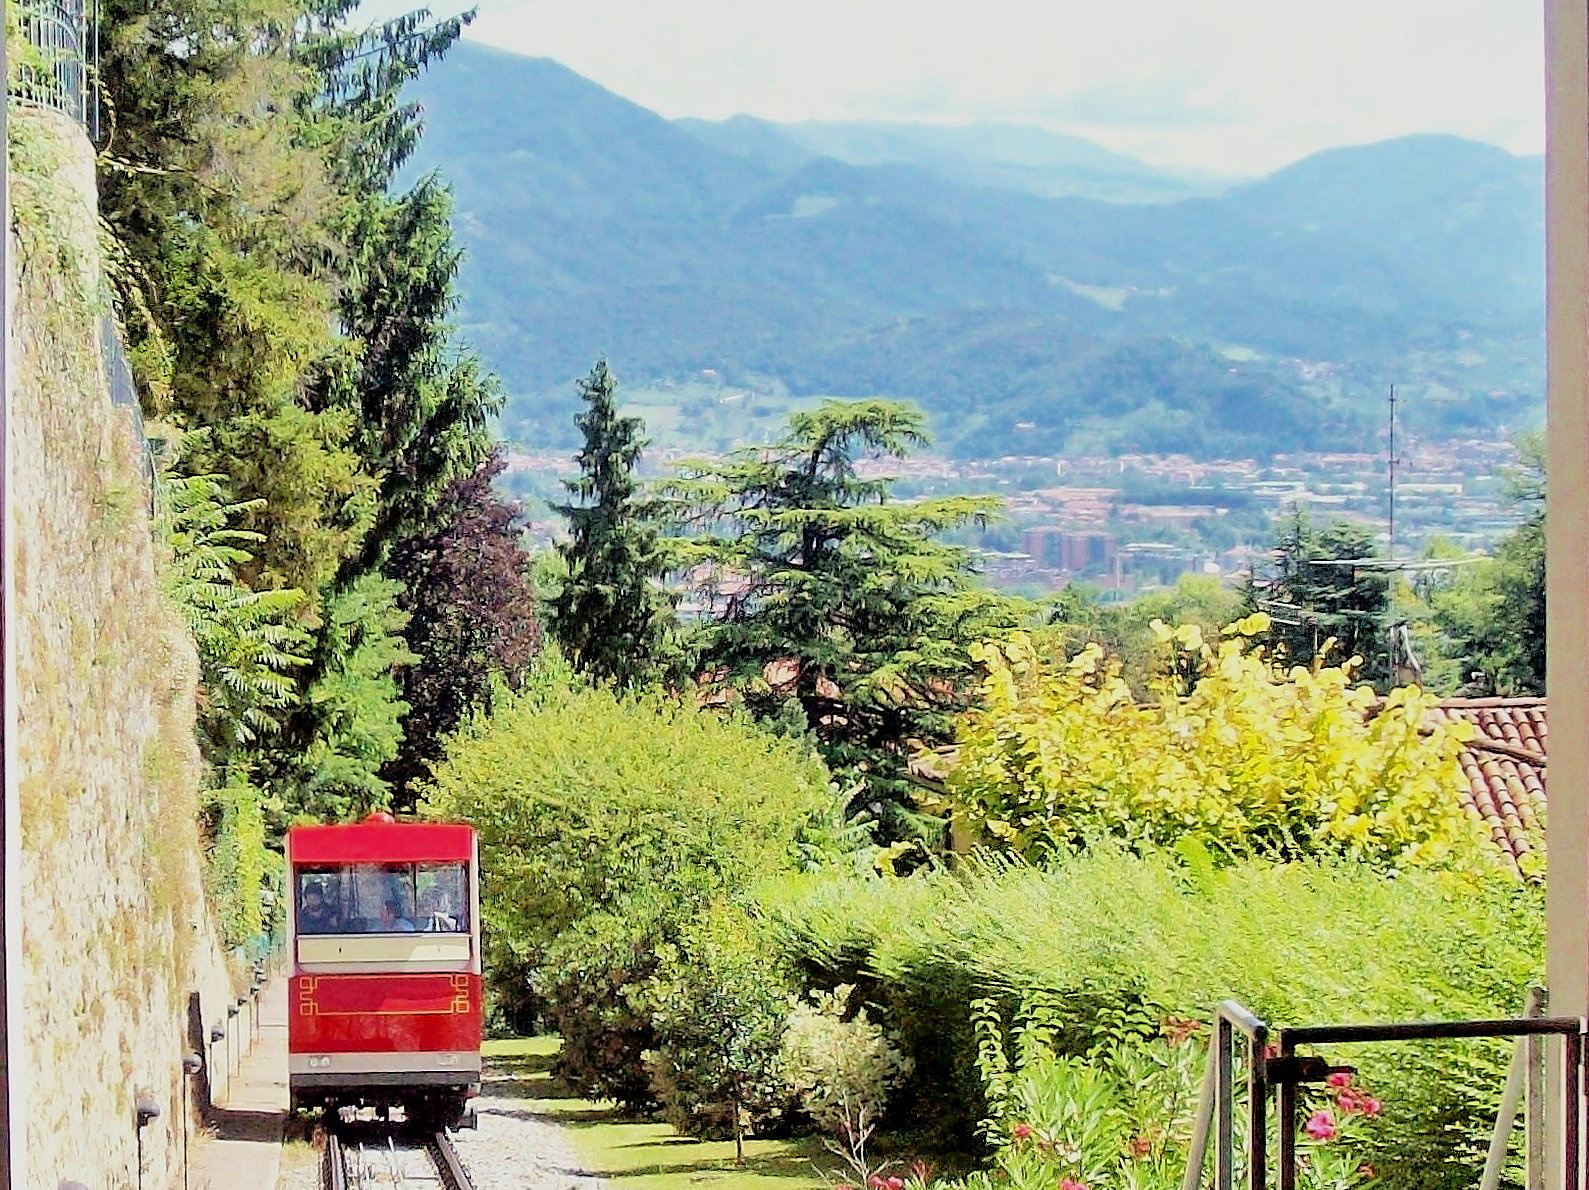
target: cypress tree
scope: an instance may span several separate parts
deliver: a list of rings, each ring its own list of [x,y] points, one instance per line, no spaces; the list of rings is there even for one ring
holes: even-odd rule
[[[672,620],[673,598],[658,585],[669,568],[668,553],[660,540],[654,506],[642,496],[633,473],[645,445],[640,418],[619,416],[615,400],[616,382],[603,359],[577,387],[587,407],[575,421],[584,438],[578,458],[579,477],[564,484],[578,502],[553,506],[568,522],[569,538],[556,547],[567,572],[548,609],[549,629],[575,667],[598,680],[629,689],[659,678]]]

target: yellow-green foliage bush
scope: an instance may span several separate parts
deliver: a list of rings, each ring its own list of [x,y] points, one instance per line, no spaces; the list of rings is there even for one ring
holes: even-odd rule
[[[1353,684],[1350,664],[1278,669],[1243,635],[1263,630],[1262,613],[1231,627],[1217,644],[1206,643],[1199,628],[1154,625],[1171,661],[1151,703],[1138,703],[1114,663],[1093,645],[1058,666],[1044,661],[1025,637],[979,648],[986,673],[979,706],[959,721],[959,753],[940,805],[985,844],[1027,858],[1100,836],[1163,845],[1193,838],[1213,853],[1283,859],[1335,855],[1361,859],[1386,869],[1422,866],[1482,866],[1498,859],[1456,796],[1462,781],[1456,757],[1469,729],[1464,724],[1428,722],[1433,697],[1414,687],[1395,689],[1380,703],[1370,687]]]
[[[226,784],[204,793],[203,813],[205,828],[205,886],[225,944],[232,948],[253,941],[267,929],[261,895],[270,880],[273,854],[267,847],[263,802],[265,798],[261,791],[235,774]]]

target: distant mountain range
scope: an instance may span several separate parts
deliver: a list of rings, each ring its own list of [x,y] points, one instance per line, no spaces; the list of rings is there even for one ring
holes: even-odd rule
[[[822,156],[853,165],[907,165],[958,184],[1019,191],[1049,197],[1084,197],[1119,203],[1168,202],[1220,193],[1241,179],[1157,169],[1084,139],[1024,126],[991,123],[951,126],[865,121],[780,124],[741,114],[720,122],[684,118],[673,122],[709,144],[777,171],[788,171]]]
[[[572,441],[573,381],[604,353],[628,388],[676,406],[661,432],[701,446],[701,410],[750,392],[763,402],[880,394],[918,400],[947,449],[973,455],[1145,449],[1220,454],[1358,446],[1372,439],[1388,383],[1400,383],[1414,427],[1433,434],[1516,425],[1538,416],[1543,372],[1543,163],[1469,140],[1430,135],[1322,152],[1255,182],[1190,176],[1157,169],[1079,139],[1021,127],[665,120],[557,64],[462,42],[414,87],[428,126],[413,169],[442,171],[456,191],[465,333],[512,394],[507,431],[532,445]]]

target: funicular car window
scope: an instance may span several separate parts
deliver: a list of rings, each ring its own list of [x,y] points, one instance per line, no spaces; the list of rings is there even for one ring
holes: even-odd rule
[[[415,925],[422,931],[447,932],[467,932],[468,899],[464,865],[460,863],[431,863],[417,865],[416,880],[417,895]]]
[[[465,865],[461,863],[398,864],[361,864],[300,868],[297,873],[297,929],[300,934],[351,933],[468,932]]]

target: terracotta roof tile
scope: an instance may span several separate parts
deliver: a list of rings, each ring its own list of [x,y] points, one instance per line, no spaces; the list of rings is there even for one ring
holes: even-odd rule
[[[1465,783],[1461,795],[1463,803],[1485,823],[1497,845],[1517,862],[1542,850],[1546,787],[1546,765],[1548,734],[1547,707],[1544,698],[1446,699],[1431,714],[1436,719],[1472,723],[1476,736],[1466,744],[1459,758]]]

